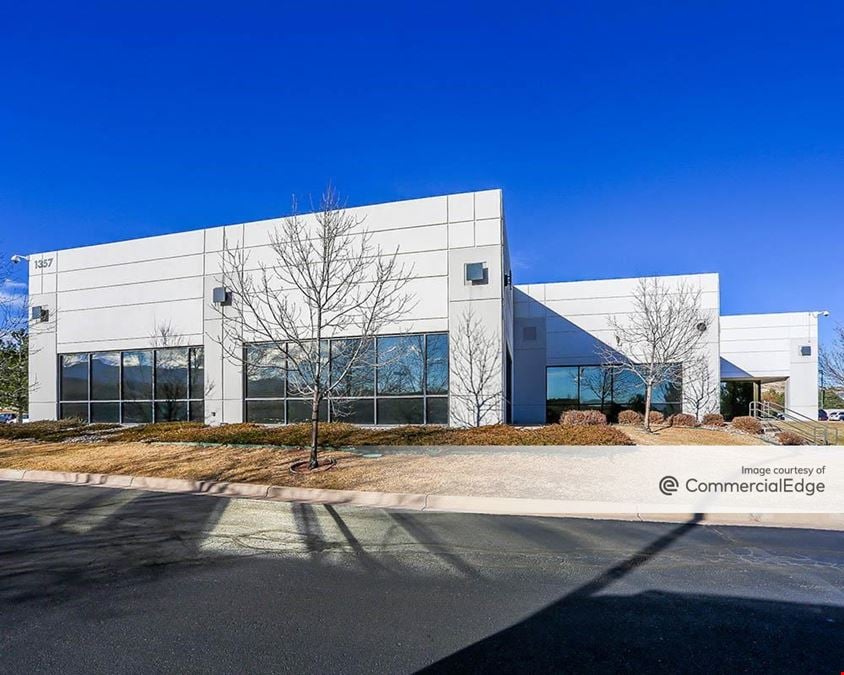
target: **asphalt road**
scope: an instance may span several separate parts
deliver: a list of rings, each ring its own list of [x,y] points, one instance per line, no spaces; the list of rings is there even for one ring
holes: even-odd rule
[[[844,535],[836,532],[400,512],[40,484],[0,483],[0,672],[122,673],[257,672],[333,673],[430,672],[791,672],[838,673],[844,671]]]

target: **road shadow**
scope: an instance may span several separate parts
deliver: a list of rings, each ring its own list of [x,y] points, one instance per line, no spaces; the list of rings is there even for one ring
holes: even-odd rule
[[[420,671],[426,673],[678,672],[838,672],[844,662],[844,607],[703,594],[690,594],[652,591],[629,595],[601,594],[606,588],[655,557],[698,525],[702,515],[697,515],[550,605],[507,628],[462,649]]]
[[[0,542],[0,602],[12,603],[63,598],[73,592],[95,586],[102,582],[116,582],[127,585],[137,584],[161,574],[167,563],[192,561],[202,557],[201,544],[225,508],[227,500],[98,488],[66,490],[52,486],[46,491],[33,490],[31,486],[23,484],[0,483],[0,493],[4,498],[1,521],[4,535]],[[48,510],[33,516],[28,504],[32,496],[52,494],[56,516],[51,518]],[[22,498],[19,504],[16,499],[18,492]]]

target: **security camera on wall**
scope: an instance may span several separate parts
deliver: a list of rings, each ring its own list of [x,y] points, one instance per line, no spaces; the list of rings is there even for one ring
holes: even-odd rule
[[[22,258],[22,256],[16,254],[11,256],[11,262],[15,264],[17,264],[21,262]]]

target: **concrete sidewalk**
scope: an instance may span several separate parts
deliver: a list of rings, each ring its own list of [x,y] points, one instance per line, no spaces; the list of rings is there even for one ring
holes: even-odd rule
[[[16,481],[83,485],[95,487],[126,488],[160,492],[318,504],[346,505],[416,511],[583,518],[592,519],[661,522],[687,522],[698,514],[689,513],[654,513],[646,505],[628,504],[629,508],[620,513],[618,503],[580,502],[564,500],[466,496],[323,489],[152,477],[31,470],[0,469],[0,481]],[[844,531],[844,514],[822,513],[703,513],[698,521],[704,524],[751,525]]]

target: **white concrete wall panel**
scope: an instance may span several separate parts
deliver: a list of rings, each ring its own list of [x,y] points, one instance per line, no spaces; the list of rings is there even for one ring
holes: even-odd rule
[[[814,419],[817,415],[818,385],[818,338],[817,313],[813,312],[738,315],[721,317],[720,348],[725,377],[751,379],[786,381],[786,407]],[[801,347],[809,347],[810,355],[802,355]]]
[[[64,250],[59,253],[59,272],[137,262],[141,260],[158,260],[202,253],[204,249],[204,237],[203,230],[194,231],[105,244],[94,246]]]
[[[639,283],[639,278],[630,278],[526,285],[516,287],[515,302],[517,388],[514,394],[514,401],[521,417],[515,422],[538,423],[544,420],[545,368],[549,366],[596,365],[602,362],[602,349],[616,347],[615,335],[610,322],[613,317],[622,322],[635,310],[634,295]],[[660,281],[669,288],[685,284],[700,290],[702,310],[711,323],[701,346],[716,380],[719,369],[718,350],[719,282],[717,274],[662,276]],[[534,349],[519,341],[518,331],[529,325],[544,327],[544,363],[540,366]],[[540,414],[538,390],[542,395],[542,409]],[[713,389],[713,401],[717,399]]]
[[[205,345],[206,419],[233,423],[242,420],[242,375],[239,363],[225,356],[221,347],[222,319],[210,304],[211,290],[225,281],[223,247],[245,247],[253,270],[276,261],[269,245],[272,233],[284,222],[279,217],[250,223],[238,223],[201,230],[33,255],[30,264],[30,302],[47,306],[54,315],[50,326],[33,333],[33,344],[40,348],[29,357],[33,378],[52,383],[33,396],[33,419],[52,418],[56,413],[57,354],[69,352],[150,348],[157,325],[168,322],[184,344]],[[502,334],[502,216],[500,191],[493,190],[348,209],[372,235],[372,244],[387,253],[399,250],[399,261],[412,276],[406,290],[414,299],[414,310],[383,332],[447,331],[454,316],[475,302],[487,325],[499,338]],[[465,287],[463,262],[486,261],[490,272],[487,285]],[[304,227],[314,227],[312,213],[300,216]],[[34,261],[52,258],[49,267]],[[462,252],[453,258],[449,247]]]

